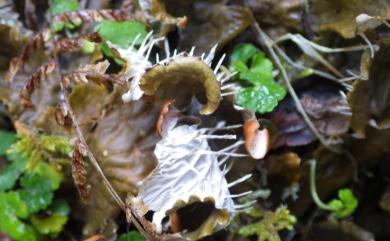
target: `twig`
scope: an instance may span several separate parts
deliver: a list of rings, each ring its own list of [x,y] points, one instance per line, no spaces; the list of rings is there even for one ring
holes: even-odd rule
[[[268,50],[272,58],[279,69],[281,73],[288,90],[295,103],[297,109],[311,130],[319,140],[323,146],[335,153],[341,153],[337,148],[331,146],[327,143],[325,139],[319,132],[312,122],[304,109],[304,108],[300,101],[298,96],[292,86],[286,71],[279,59],[272,46],[272,41],[268,35],[263,31],[255,20],[254,16],[253,16],[251,12],[252,18],[252,26],[256,33],[257,39],[261,45],[265,46]]]

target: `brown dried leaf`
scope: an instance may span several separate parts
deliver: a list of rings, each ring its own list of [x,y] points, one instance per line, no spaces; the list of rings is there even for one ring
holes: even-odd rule
[[[155,132],[155,126],[161,105],[156,103],[148,103],[142,100],[124,104],[121,99],[121,93],[116,87],[112,93],[108,93],[105,88],[91,83],[80,85],[75,85],[69,99],[78,121],[83,128],[83,132],[89,146],[102,168],[105,174],[121,197],[124,198],[127,193],[136,193],[138,189],[137,183],[145,178],[155,166],[156,162],[153,152],[154,146],[159,138]],[[104,228],[106,224],[118,214],[119,208],[108,193],[97,174],[91,169],[88,179],[91,180],[91,196],[87,205],[86,220],[86,224],[83,231],[85,235],[91,235]]]
[[[196,53],[202,53],[207,51],[216,44],[222,47],[235,37],[247,27],[251,21],[250,12],[242,6],[238,6],[234,5],[226,6],[226,1],[220,0],[207,1],[203,0],[198,1],[190,0],[185,1],[177,0],[152,0],[143,2],[147,2],[151,7],[153,3],[161,7],[159,13],[164,17],[172,16],[176,18],[185,16],[189,19],[187,24],[185,19],[182,20],[186,24],[184,28],[179,28],[180,36],[179,49],[191,49],[192,46],[196,46]]]
[[[331,86],[321,84],[316,86],[310,86],[310,89],[306,89],[299,91],[300,100],[305,110],[320,133],[326,137],[337,137],[347,132],[349,127],[348,119],[350,114],[348,110],[348,105],[343,97],[337,92],[339,91]],[[284,145],[291,146],[297,146],[306,145],[317,139],[311,131],[301,116],[297,111],[294,103],[290,96],[283,101],[279,105],[269,117],[272,122],[276,125],[277,129],[275,141],[272,145],[272,148],[277,148]]]
[[[351,221],[341,221],[331,218],[327,220],[323,221],[313,224],[308,234],[308,240],[325,241],[331,240],[346,241],[371,241],[375,240],[374,234],[360,227]]]
[[[390,19],[390,2],[387,0],[372,0],[368,1],[364,0],[356,0],[352,1],[348,0],[329,0],[325,1],[321,0],[314,0],[311,4],[311,13],[318,19],[320,30],[328,30],[335,31],[342,35],[345,38],[352,38],[356,36],[358,26],[356,21],[356,17],[361,14],[367,14],[375,17],[379,17],[385,19]]]
[[[369,66],[369,76],[368,80],[359,80],[355,82],[353,90],[349,93],[348,97],[352,115],[350,121],[351,126],[358,136],[364,136],[366,127],[369,123],[378,128],[388,128],[390,125],[390,76],[390,60],[388,56],[390,55],[390,39],[381,41],[379,50],[370,64],[364,64]]]
[[[277,179],[279,184],[281,183],[285,186],[289,186],[299,181],[301,174],[300,166],[301,164],[301,159],[296,153],[292,152],[289,152],[278,155],[272,155],[265,158],[263,166],[267,171],[267,177],[271,179],[271,181]]]
[[[184,15],[188,16],[188,24],[180,33],[180,47],[183,49],[189,49],[193,46],[197,47],[196,51],[203,52],[211,48],[214,44],[218,44],[219,47],[223,47],[227,43],[248,27],[251,20],[250,14],[248,10],[241,6],[226,6],[222,3],[217,3],[213,4],[205,1],[196,1],[189,13]]]
[[[55,23],[73,23],[78,22],[76,23],[89,22],[97,22],[105,20],[114,20],[118,21],[129,20],[135,20],[135,16],[134,16],[129,12],[123,10],[107,9],[103,9],[99,10],[95,9],[89,9],[87,10],[82,10],[69,12],[65,12],[54,16],[53,21]]]
[[[28,107],[32,107],[33,105],[31,101],[31,96],[35,90],[35,89],[39,88],[41,82],[46,79],[49,74],[53,72],[56,66],[55,61],[53,60],[49,60],[49,62],[45,64],[38,68],[38,69],[27,81],[20,93],[21,102],[23,106]]]
[[[291,31],[291,29],[297,30],[301,30],[302,13],[304,8],[304,3],[300,0],[281,0],[277,1],[271,0],[248,0],[247,3],[257,21],[262,28],[265,28],[271,36],[276,38],[286,33]]]
[[[40,49],[44,49],[45,43],[50,37],[51,33],[49,29],[44,29],[37,34],[33,37],[26,43],[18,57],[14,58],[11,60],[9,69],[6,74],[4,78],[6,81],[11,82],[13,81],[14,77],[18,71],[21,66],[28,60],[29,56],[31,53]]]
[[[100,42],[101,38],[99,34],[97,33],[92,33],[90,34],[72,38],[62,38],[56,41],[55,44],[55,48],[54,46],[55,51],[59,53],[64,52],[68,52],[75,51],[79,50],[83,48],[84,41],[87,40],[93,42]]]
[[[185,100],[189,101],[191,95],[203,95],[207,98],[207,102],[200,111],[200,113],[205,115],[213,113],[218,108],[221,96],[220,89],[220,85],[212,69],[202,61],[195,57],[177,57],[167,65],[158,65],[145,72],[140,81],[140,88],[147,95],[154,95],[166,100],[168,99]]]
[[[85,202],[87,201],[90,195],[90,192],[89,187],[87,183],[87,172],[84,161],[85,153],[85,148],[80,145],[82,145],[78,139],[74,145],[72,157],[71,167],[72,171],[72,176],[76,187],[80,195],[82,200]]]
[[[68,128],[70,128],[73,124],[72,120],[69,114],[69,111],[67,107],[64,102],[60,102],[57,106],[55,110],[55,118],[58,125]]]
[[[175,17],[171,15],[171,14],[167,12],[167,7],[164,2],[165,1],[157,0],[150,0],[148,5],[150,6],[150,11],[152,16],[153,15],[160,23],[170,25],[175,24],[184,27],[182,24],[184,20],[188,18],[184,17]]]
[[[125,86],[126,80],[122,75],[116,74],[105,74],[105,73],[109,66],[109,63],[106,59],[105,61],[99,62],[95,64],[91,64],[80,67],[79,69],[71,73],[67,74],[63,76],[65,83],[69,84],[72,80],[77,83],[88,83],[88,80],[104,86],[109,89],[112,89],[111,85],[112,83],[117,84],[121,86]]]

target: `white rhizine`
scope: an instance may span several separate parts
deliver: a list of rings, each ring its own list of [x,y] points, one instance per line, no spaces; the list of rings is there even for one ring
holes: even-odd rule
[[[216,209],[228,214],[230,218],[237,210],[232,198],[241,196],[246,194],[236,195],[230,194],[229,187],[246,180],[250,177],[246,176],[234,182],[229,184],[225,178],[226,172],[221,170],[218,163],[218,153],[211,150],[206,138],[198,138],[204,136],[204,130],[198,129],[196,125],[181,125],[169,131],[167,136],[157,143],[154,153],[158,160],[159,164],[152,173],[141,184],[138,196],[148,210],[154,211],[153,222],[156,226],[157,230],[161,232],[162,227],[161,220],[171,212],[191,203],[198,201],[209,201],[213,202]],[[229,222],[227,219],[225,225]]]
[[[163,37],[154,39],[151,32],[149,32],[140,47],[136,50],[135,45],[140,36],[137,36],[128,49],[123,49],[111,43],[108,44],[117,50],[122,58],[126,61],[125,77],[130,83],[128,92],[123,95],[122,98],[124,102],[128,102],[140,99],[144,93],[139,87],[139,83],[146,70],[157,65],[166,65],[180,56],[180,57],[193,56],[194,54],[195,47],[192,47],[189,53],[183,52],[177,53],[176,49],[171,56],[169,46],[167,39],[164,42],[165,58],[160,60],[160,56],[156,54],[156,63],[152,64],[149,60],[150,54],[155,44],[165,39]],[[221,85],[232,77],[235,73],[231,74],[221,71],[221,66],[226,55],[224,54],[220,59],[213,71]],[[208,65],[210,68],[218,45],[214,45],[213,47],[207,55],[204,53],[200,56],[198,58]]]

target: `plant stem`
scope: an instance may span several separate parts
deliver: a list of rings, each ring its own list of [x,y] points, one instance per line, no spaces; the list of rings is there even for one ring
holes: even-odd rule
[[[317,206],[322,209],[327,210],[331,210],[329,206],[323,202],[321,200],[318,195],[316,188],[315,180],[316,164],[316,160],[311,160],[309,161],[310,167],[310,192],[313,199]]]

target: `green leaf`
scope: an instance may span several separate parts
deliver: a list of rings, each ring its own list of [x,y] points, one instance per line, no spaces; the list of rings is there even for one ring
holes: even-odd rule
[[[251,84],[254,86],[245,87],[239,90],[238,94],[236,97],[236,103],[242,107],[257,112],[264,113],[272,111],[277,106],[278,102],[284,98],[286,94],[286,92],[284,88],[273,80],[273,65],[271,61],[267,59],[264,53],[259,50],[252,44],[241,44],[236,46],[230,57],[230,71],[237,71],[239,79],[248,81],[247,84]]]
[[[20,193],[18,192],[0,192],[0,212],[2,212],[2,214],[7,213],[11,213],[15,215],[16,217],[25,218],[28,216],[28,209],[26,205],[21,198]]]
[[[41,162],[37,164],[33,171],[33,173],[35,173],[39,175],[41,177],[45,178],[50,181],[51,185],[51,190],[56,190],[59,188],[62,178],[62,174],[53,166],[55,165],[50,165],[44,162]]]
[[[271,61],[265,57],[264,53],[260,52],[253,56],[252,61],[250,72],[250,79],[246,79],[256,85],[257,84],[262,84],[262,82],[267,81],[271,81],[273,78],[272,69],[273,71],[273,65]]]
[[[147,34],[145,25],[143,23],[136,21],[102,21],[97,25],[96,30],[105,41],[109,41],[120,46],[122,48],[128,48],[130,44],[134,41],[138,34],[139,36],[135,44],[140,44],[146,36]]]
[[[135,231],[130,232],[125,234],[122,234],[117,241],[146,241],[146,239],[139,233]]]
[[[52,0],[52,4],[50,10],[53,15],[66,12],[72,11],[76,11],[80,9],[79,2],[76,0]]]
[[[33,241],[37,240],[34,230],[29,226],[20,221],[19,218],[26,218],[28,215],[28,208],[22,200],[19,192],[0,192],[0,231],[5,233],[15,240],[28,241]]]
[[[350,189],[340,189],[338,192],[338,198],[340,199],[335,199],[331,200],[328,204],[329,207],[336,216],[338,218],[344,218],[349,216],[353,214],[353,213],[356,209],[358,205],[358,201]]]
[[[53,198],[52,187],[51,181],[45,178],[33,173],[26,173],[21,180],[21,185],[24,189],[20,191],[21,199],[26,203],[29,213],[34,213],[47,207],[51,204]]]
[[[279,101],[285,97],[286,93],[285,89],[279,85],[273,82],[263,82],[263,85],[259,85],[252,87],[245,87],[240,89],[237,96],[236,101],[238,105],[244,108],[257,112],[264,113],[272,111],[277,105]]]
[[[14,133],[1,130],[0,131],[0,156],[3,156],[6,152],[7,149],[15,142],[16,138],[16,134]]]
[[[103,53],[106,56],[113,59],[118,65],[122,66],[125,62],[121,59],[115,56],[114,55],[112,51],[108,45],[106,41],[102,41],[102,43],[100,45],[100,49]]]
[[[94,52],[95,50],[95,43],[92,42],[85,39],[83,39],[83,46],[82,50],[83,48],[83,53],[88,54],[90,54]]]
[[[14,163],[8,163],[1,173],[0,174],[0,191],[4,191],[12,188],[15,184],[17,180],[23,171],[24,170],[20,168]]]
[[[31,222],[40,234],[49,234],[53,236],[55,236],[59,234],[68,220],[67,216],[70,212],[68,204],[65,201],[62,200],[58,201],[54,201],[52,205],[50,206],[49,210],[51,211],[51,215],[49,216],[44,216],[44,217],[37,215],[33,215],[31,218]]]
[[[247,63],[258,51],[259,53],[259,49],[252,44],[239,44],[235,46],[231,55],[230,56],[230,63],[234,63],[238,61],[240,61],[244,63]]]

